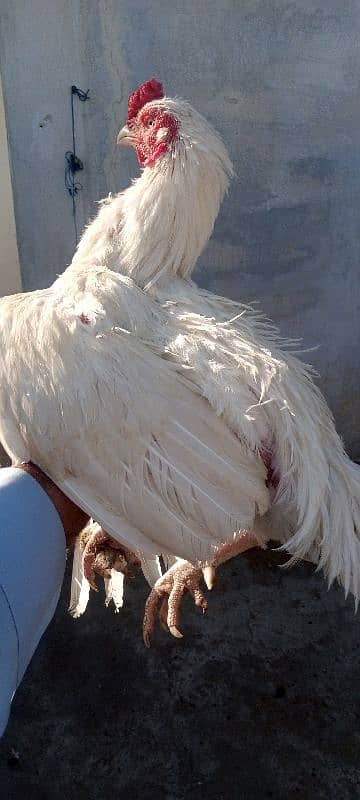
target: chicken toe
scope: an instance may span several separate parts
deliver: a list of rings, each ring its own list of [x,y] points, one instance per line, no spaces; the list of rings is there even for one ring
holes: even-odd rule
[[[164,630],[168,631],[176,638],[182,638],[183,635],[179,629],[180,608],[183,597],[188,591],[192,596],[196,605],[205,612],[207,608],[207,601],[200,587],[199,583],[203,575],[203,569],[199,566],[195,566],[189,562],[179,559],[156,583],[146,602],[143,623],[143,636],[145,644],[148,648],[154,631],[158,610],[160,623]]]

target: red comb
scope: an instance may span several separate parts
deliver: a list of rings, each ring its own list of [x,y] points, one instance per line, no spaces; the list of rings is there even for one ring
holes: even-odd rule
[[[140,85],[138,89],[133,92],[129,97],[128,102],[128,120],[130,120],[137,116],[140,109],[147,103],[153,100],[164,98],[164,92],[162,84],[154,78],[152,78]]]

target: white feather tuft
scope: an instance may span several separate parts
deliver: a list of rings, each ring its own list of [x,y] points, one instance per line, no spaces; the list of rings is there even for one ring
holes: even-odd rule
[[[83,573],[82,562],[82,552],[80,536],[78,536],[75,543],[73,558],[72,576],[71,583],[71,591],[69,607],[69,611],[74,618],[79,618],[86,610],[89,598],[90,586]]]
[[[112,601],[115,607],[115,613],[119,613],[119,609],[123,607],[124,595],[124,574],[114,569],[111,569],[111,575],[110,579],[106,578],[104,579],[105,591],[105,604],[107,608]]]

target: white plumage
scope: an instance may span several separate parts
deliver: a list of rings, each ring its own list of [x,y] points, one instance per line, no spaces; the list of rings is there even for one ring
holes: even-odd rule
[[[295,558],[312,558],[323,568],[330,584],[337,577],[357,600],[360,594],[360,469],[347,458],[327,405],[312,380],[310,369],[300,362],[267,322],[249,308],[199,289],[191,280],[191,271],[212,230],[232,167],[222,142],[206,121],[185,102],[163,98],[142,105],[141,113],[159,114],[164,140],[164,113],[176,120],[176,135],[127,191],[104,202],[96,219],[86,230],[71,265],[50,289],[6,298],[0,301],[1,364],[0,369],[0,432],[2,443],[15,462],[31,459],[47,472],[63,491],[119,541],[140,552],[152,575],[157,553],[169,554],[192,561],[208,561],[218,543],[231,539],[235,531],[252,528],[261,543],[270,536],[281,541]],[[276,477],[270,486],[265,462]]]
[[[208,557],[212,543],[251,523],[258,508],[263,512],[267,505],[267,492],[264,482],[264,467],[257,457],[242,450],[233,434],[199,394],[182,365],[160,354],[161,327],[168,328],[168,314],[128,278],[97,268],[78,275],[65,273],[50,290],[11,298],[1,304],[1,324],[4,338],[13,344],[2,353],[1,434],[4,445],[16,461],[32,460],[43,468],[60,487],[110,533],[130,547],[151,555],[168,550],[190,560]],[[239,502],[239,486],[244,483],[244,498]]]

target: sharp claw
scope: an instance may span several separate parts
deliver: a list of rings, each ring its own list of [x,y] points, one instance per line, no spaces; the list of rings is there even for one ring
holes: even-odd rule
[[[143,634],[145,646],[150,646],[149,630],[153,632],[157,615],[163,631],[171,634],[174,638],[182,639],[183,635],[177,626],[182,600],[187,591],[193,597],[196,606],[200,608],[204,614],[207,609],[207,601],[199,585],[199,581],[202,573],[201,568],[180,559],[178,564],[173,565],[156,583],[147,599],[145,607]],[[215,576],[215,567],[202,568],[208,587],[212,588]]]
[[[169,626],[169,630],[173,637],[174,636],[176,638],[183,638],[183,634],[174,626]]]
[[[205,583],[208,589],[208,590],[212,590],[213,587],[215,583],[216,577],[216,572],[215,567],[211,566],[208,566],[203,569],[203,574]]]
[[[204,614],[207,610],[208,606],[208,604],[205,598],[203,597],[199,598],[201,599],[195,599],[195,603],[196,607],[200,608],[203,612]]]

